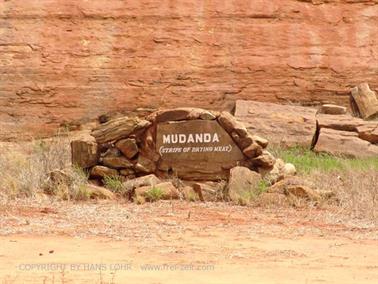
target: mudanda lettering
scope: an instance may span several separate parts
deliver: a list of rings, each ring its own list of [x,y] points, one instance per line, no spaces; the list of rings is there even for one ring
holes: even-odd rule
[[[217,133],[212,134],[208,133],[197,133],[193,134],[164,134],[163,137],[163,144],[173,144],[180,143],[178,144],[193,143],[216,143],[220,142],[219,137]]]

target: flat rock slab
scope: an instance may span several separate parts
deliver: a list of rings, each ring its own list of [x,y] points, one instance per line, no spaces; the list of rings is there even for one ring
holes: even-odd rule
[[[373,144],[367,141],[363,140],[359,138],[357,133],[353,132],[345,131],[340,131],[332,129],[322,128],[320,132],[318,140],[314,148],[314,151],[319,152],[326,152],[330,154],[337,155],[352,157],[357,158],[378,157],[378,145]]]
[[[321,106],[320,113],[328,114],[333,115],[337,115],[346,114],[347,110],[346,107],[332,104],[325,104]]]
[[[298,145],[310,147],[314,135],[316,131],[316,114],[317,110],[313,108],[299,106],[283,105],[253,101],[236,100],[235,115],[236,119],[244,124],[251,134],[261,136],[266,138],[274,144],[279,144],[287,146],[293,146]]]
[[[117,118],[110,121],[97,127],[97,128],[93,130],[91,134],[96,140],[100,144],[121,139],[130,135],[131,133],[149,126],[150,122],[136,118],[132,117],[120,117],[122,118]]]
[[[378,121],[366,121],[360,118],[353,117],[349,115],[340,115],[318,114],[317,117],[318,124],[320,128],[327,128],[341,131],[345,131],[354,132],[358,133],[359,138],[367,141],[374,144],[378,144]]]

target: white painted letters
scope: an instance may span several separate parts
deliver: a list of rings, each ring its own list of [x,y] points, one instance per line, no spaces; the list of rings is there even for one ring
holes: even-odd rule
[[[216,133],[210,134],[212,133],[198,133],[184,134],[180,133],[178,134],[164,134],[163,137],[163,144],[173,144],[180,143],[178,144],[198,143],[220,143],[219,135]]]

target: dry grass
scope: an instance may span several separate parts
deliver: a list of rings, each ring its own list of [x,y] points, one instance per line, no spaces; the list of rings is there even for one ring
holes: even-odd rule
[[[0,146],[0,150],[2,153],[0,157],[0,170],[1,174],[0,181],[0,195],[7,198],[28,197],[36,197],[42,193],[46,193],[51,194],[61,199],[86,199],[87,197],[85,185],[87,181],[86,174],[75,168],[71,167],[70,158],[69,140],[66,135],[58,135],[50,139],[35,141],[28,143],[23,143],[22,145]],[[64,171],[71,180],[63,182],[62,180],[54,181],[50,178],[51,171]]]
[[[318,154],[302,148],[293,148],[289,149],[272,149],[275,155],[285,160],[285,162],[291,162],[296,166],[299,175],[302,176],[311,182],[313,186],[323,190],[331,191],[335,194],[335,198],[327,201],[325,205],[336,206],[338,213],[355,218],[366,219],[378,224],[378,157],[365,159],[350,159],[323,154]]]
[[[311,180],[318,188],[330,190],[335,194],[335,198],[329,201],[327,205],[336,205],[338,209],[338,213],[356,218],[370,220],[377,224],[378,224],[378,171],[373,168],[363,170],[347,169],[343,171],[331,171],[327,173],[318,170],[314,171],[307,175],[307,178]]]
[[[0,145],[1,154],[0,159],[0,199],[6,199],[30,197],[36,199],[46,196],[41,193],[47,193],[59,200],[85,200],[90,198],[86,189],[87,175],[80,170],[71,167],[70,160],[69,138],[65,135],[59,135],[51,139],[36,141],[19,145],[13,145],[6,149]],[[281,157],[287,162],[293,163],[299,171],[299,175],[305,178],[321,189],[330,190],[335,193],[336,198],[326,202],[325,205],[337,208],[337,213],[356,218],[363,218],[378,223],[378,158],[368,159],[346,159],[325,155],[318,155],[304,149],[295,148],[286,150],[280,149],[271,149],[275,156]],[[69,177],[69,181],[55,181],[51,179],[49,173],[58,170],[64,170]],[[106,184],[113,191],[117,192],[120,181],[109,180]],[[260,191],[265,191],[265,185]]]

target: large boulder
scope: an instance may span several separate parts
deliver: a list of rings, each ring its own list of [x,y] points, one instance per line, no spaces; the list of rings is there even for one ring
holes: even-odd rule
[[[238,167],[231,168],[230,176],[227,187],[227,193],[230,199],[233,201],[241,203],[247,203],[256,197],[259,193],[259,185],[262,179],[260,174],[249,169],[245,167]]]
[[[352,109],[356,112],[354,113],[358,115],[364,119],[372,119],[378,117],[378,99],[374,91],[372,91],[367,83],[362,83],[356,87],[352,88],[351,92],[352,100]]]
[[[94,138],[88,135],[79,139],[71,141],[71,156],[72,164],[78,166],[82,168],[88,168],[93,166],[97,164],[99,156],[98,146]]]

